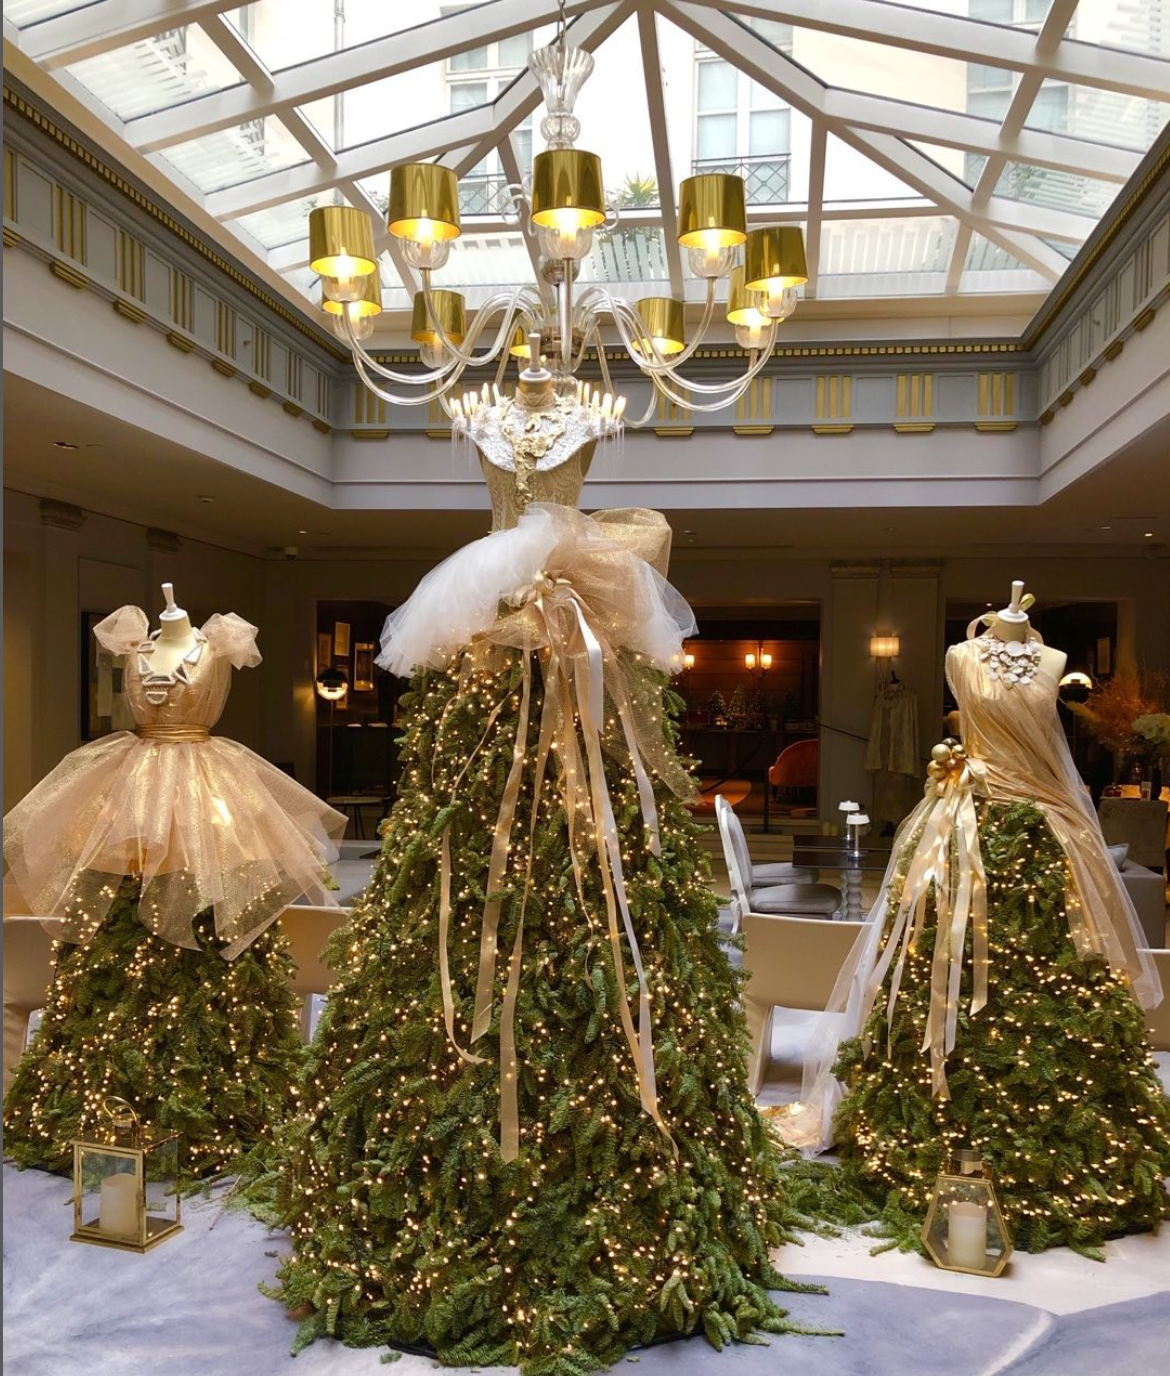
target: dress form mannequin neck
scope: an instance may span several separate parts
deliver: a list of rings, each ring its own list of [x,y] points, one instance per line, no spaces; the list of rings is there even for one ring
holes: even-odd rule
[[[1012,595],[1008,606],[995,613],[988,626],[987,633],[1005,642],[1024,642],[1033,634],[1027,611],[1035,599],[1030,595],[1025,597],[1023,580],[1015,580],[1012,584]],[[1042,644],[1040,661],[1041,667],[1059,681],[1067,666],[1067,655],[1056,649]]]
[[[151,658],[151,670],[157,674],[173,674],[185,657],[194,649],[198,642],[187,612],[176,604],[171,582],[160,585],[167,605],[159,616],[159,628]]]

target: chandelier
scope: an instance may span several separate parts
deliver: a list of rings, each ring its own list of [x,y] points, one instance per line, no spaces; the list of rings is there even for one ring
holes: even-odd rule
[[[582,260],[591,252],[594,233],[614,230],[620,213],[606,198],[599,156],[575,147],[581,126],[572,109],[594,65],[591,53],[565,43],[564,12],[554,42],[529,54],[528,64],[544,95],[545,111],[540,128],[548,147],[536,155],[526,184],[508,186],[514,214],[538,248],[539,282],[491,293],[470,319],[462,294],[432,285],[461,232],[457,176],[439,163],[409,163],[391,169],[387,224],[407,264],[419,271],[422,286],[413,299],[411,338],[418,345],[423,370],[399,373],[378,362],[365,347],[382,304],[371,217],[349,206],[318,207],[309,212],[310,264],[322,281],[322,305],[367,389],[396,406],[420,406],[437,400],[460,433],[486,408],[499,407],[508,358],[527,359],[532,371],[544,361],[561,403],[590,408],[604,431],[649,423],[659,395],[687,410],[709,412],[735,404],[773,352],[778,324],[795,310],[798,286],[808,281],[802,231],[794,226],[747,227],[744,179],[720,171],[689,177],[680,186],[678,237],[692,272],[706,283],[705,304],[696,334],[687,343],[683,301],[659,295],[628,302],[597,283],[575,290]],[[743,371],[729,381],[703,382],[683,377],[680,369],[705,340],[715,315],[720,281],[728,280],[725,315],[747,360]],[[608,318],[629,358],[654,385],[650,405],[641,419],[625,417],[626,401],[613,388],[600,327]],[[495,381],[478,391],[457,392],[465,371],[495,365]],[[602,378],[601,389],[576,379],[588,348],[594,348]],[[391,393],[384,383],[411,390]]]

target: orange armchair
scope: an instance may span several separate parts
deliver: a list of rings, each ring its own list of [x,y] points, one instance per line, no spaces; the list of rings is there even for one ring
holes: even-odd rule
[[[819,741],[815,738],[795,742],[783,750],[768,771],[769,784],[777,794],[784,792],[789,793],[816,790],[818,779]]]

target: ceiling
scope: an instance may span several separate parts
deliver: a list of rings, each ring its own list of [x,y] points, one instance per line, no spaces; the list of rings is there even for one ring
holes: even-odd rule
[[[840,311],[841,303],[952,301],[957,312],[1033,310],[1063,273],[1167,123],[1170,82],[1170,6],[1154,0],[566,0],[570,41],[594,51],[597,68],[581,99],[582,145],[599,153],[623,218],[583,265],[583,278],[691,297],[702,285],[687,276],[674,237],[677,183],[697,169],[739,170],[746,178],[751,221],[803,225],[810,264],[808,308]],[[5,0],[4,37],[101,123],[105,144],[127,164],[162,176],[173,202],[303,307],[318,289],[307,265],[306,217],[311,206],[341,200],[367,209],[380,228],[390,166],[438,157],[461,175],[464,234],[436,281],[474,296],[494,284],[531,279],[533,247],[512,217],[506,183],[519,181],[540,143],[536,83],[525,67],[526,52],[553,37],[558,0],[501,0],[459,5],[420,0],[297,0],[295,24],[287,0],[136,0]],[[380,231],[385,324],[398,325],[418,282]]]
[[[95,512],[181,532],[187,538],[276,558],[285,547],[295,547],[300,558],[436,559],[487,531],[486,490],[483,511],[337,511],[318,505],[11,374],[4,375],[5,487],[69,501]],[[666,513],[675,531],[675,559],[914,556],[953,557],[1028,549],[1101,555],[1165,552],[1170,540],[1170,486],[1165,482],[1170,416],[1102,467],[1040,507],[971,508],[959,513],[917,509],[833,509],[690,510]],[[75,449],[57,448],[58,440],[79,446]],[[590,490],[587,484],[582,505],[589,508]]]

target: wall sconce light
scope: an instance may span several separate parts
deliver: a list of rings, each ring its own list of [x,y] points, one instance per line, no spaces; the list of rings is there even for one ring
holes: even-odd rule
[[[773,657],[771,653],[764,651],[762,642],[758,642],[756,652],[746,652],[744,658],[745,669],[759,679],[770,670],[773,664]]]
[[[693,670],[695,666],[695,654],[687,651],[684,655],[684,672],[689,672]]]
[[[900,654],[900,637],[892,634],[874,634],[870,640],[870,653],[873,658],[884,659],[897,658]]]

